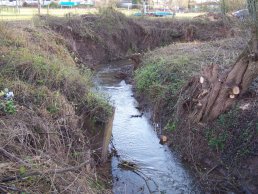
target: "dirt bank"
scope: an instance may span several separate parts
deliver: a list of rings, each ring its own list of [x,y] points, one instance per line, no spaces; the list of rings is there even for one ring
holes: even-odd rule
[[[129,18],[111,9],[101,11],[99,15],[92,15],[61,18],[44,17],[37,21],[37,25],[30,26],[24,25],[12,25],[0,24],[0,61],[1,79],[0,90],[1,94],[0,119],[0,138],[1,183],[0,187],[1,191],[6,192],[11,190],[21,192],[41,193],[50,192],[106,193],[111,192],[105,188],[106,180],[97,175],[96,169],[99,159],[100,142],[97,142],[106,122],[112,111],[106,100],[92,91],[91,72],[88,67],[93,68],[95,64],[130,56],[135,53],[144,51],[175,42],[180,42],[198,40],[208,41],[208,40],[231,36],[229,25],[221,21],[216,21],[211,24],[203,21],[186,22],[170,20],[148,20],[144,19],[136,20]],[[14,93],[14,97],[6,98],[10,93],[5,88]],[[206,37],[203,33],[203,28],[207,29],[205,33]],[[176,59],[184,63],[185,59]],[[108,169],[104,165],[102,169]]]
[[[94,137],[101,133],[107,119],[113,110],[105,99],[92,92],[91,71],[87,68],[78,68],[75,58],[66,47],[64,38],[51,30],[41,27],[36,27],[32,25],[19,25],[0,23],[0,30],[0,124],[0,193],[16,192],[21,193],[109,193],[105,186],[108,181],[97,174],[96,169],[99,160],[96,160],[100,149],[91,143]]]
[[[212,62],[221,64],[225,60],[224,68],[233,61],[243,47],[245,41],[242,39],[234,39],[235,36],[241,34],[241,31],[232,27],[228,21],[219,20],[213,21],[194,20],[192,21],[164,20],[154,19],[141,19],[137,20],[129,18],[111,9],[102,11],[99,15],[87,15],[78,17],[60,18],[54,18],[48,17],[43,19],[49,27],[66,38],[66,43],[72,52],[74,52],[77,60],[83,67],[85,65],[94,69],[95,64],[102,63],[112,60],[124,58],[138,52],[142,52],[173,43],[175,43],[169,46],[171,50],[164,48],[159,49],[146,55],[145,61],[153,57],[153,61],[145,64],[147,68],[140,69],[143,80],[136,75],[136,85],[138,92],[142,92],[146,95],[143,101],[147,101],[151,104],[154,111],[153,119],[157,122],[160,122],[168,135],[170,131],[181,130],[178,123],[172,119],[175,105],[179,90],[189,77],[200,70],[202,65],[206,65]],[[200,168],[212,168],[215,166],[204,167],[202,161],[198,162],[195,158],[191,160],[194,152],[190,152],[191,159],[186,152],[182,151],[183,158],[195,166],[200,165]],[[210,191],[225,191],[225,189],[236,191],[240,188],[239,182],[233,187],[228,187],[231,182],[225,186],[216,186],[211,188]],[[172,137],[170,138],[174,143],[181,143],[179,147],[184,149],[182,142],[186,142],[187,135],[178,133],[180,137],[174,142]],[[204,170],[197,174],[202,184],[208,179],[201,178],[207,171]],[[209,143],[204,139],[206,146],[211,153],[214,153],[213,148],[209,148]],[[172,64],[166,64],[166,56],[170,57]],[[203,185],[205,189],[215,183],[210,181],[209,184]],[[191,44],[183,43],[189,41],[195,41]],[[195,152],[202,149],[196,147]],[[186,147],[191,149],[191,143]],[[229,38],[224,40],[218,41],[223,38]],[[194,169],[199,171],[199,167]],[[123,72],[121,75],[126,77]],[[147,95],[151,98],[146,99]],[[200,60],[201,59],[206,59],[206,61]],[[193,156],[198,156],[198,153]]]
[[[112,9],[101,10],[100,15],[88,15],[65,18],[60,18],[48,17],[44,18],[46,24],[66,38],[67,42],[71,49],[78,56],[78,60],[92,67],[98,63],[102,63],[113,60],[125,58],[133,53],[142,52],[147,50],[151,50],[157,47],[164,46],[174,42],[193,40],[199,40],[206,41],[231,36],[230,32],[231,28],[229,24],[222,21],[214,21],[212,23],[200,20],[194,20],[193,22],[185,21],[181,21],[170,19],[137,19],[129,18],[118,12]]]
[[[186,97],[181,95],[183,90],[184,86],[191,77],[198,76],[198,72],[204,67],[213,63],[221,66],[223,70],[229,69],[231,65],[247,44],[247,38],[239,37],[234,38],[217,40],[219,41],[187,43],[172,45],[149,52],[143,58],[142,67],[136,71],[135,81],[136,91],[139,96],[139,100],[153,111],[152,117],[153,121],[160,124],[162,130],[162,134],[168,136],[169,141],[168,143],[173,149],[177,150],[183,161],[189,164],[195,172],[196,177],[200,182],[204,191],[211,193],[225,193],[229,192],[242,193],[258,193],[257,179],[258,171],[258,161],[257,154],[258,148],[257,129],[257,86],[257,82],[254,82],[252,86],[246,94],[242,96],[232,109],[221,115],[218,119],[213,122],[209,123],[192,124],[186,116],[178,113],[177,104],[180,99]],[[176,117],[180,114],[180,118]]]

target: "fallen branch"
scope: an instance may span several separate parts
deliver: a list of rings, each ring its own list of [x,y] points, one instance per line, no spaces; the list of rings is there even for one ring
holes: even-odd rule
[[[149,193],[153,193],[153,191],[151,191],[151,189],[149,185],[148,180],[152,181],[155,185],[157,189],[158,192],[159,190],[157,183],[154,180],[149,177],[148,177],[141,171],[137,168],[136,164],[129,162],[123,161],[125,162],[120,163],[120,166],[124,167],[125,170],[128,170],[136,174],[144,180],[147,188],[149,192]]]
[[[207,176],[217,168],[222,165],[218,164],[216,165],[209,170],[205,173],[201,175],[198,181],[200,183],[204,180],[205,176],[207,179]],[[192,191],[194,191],[198,185],[197,182],[193,185],[193,186],[191,190]],[[196,169],[198,168],[196,167],[195,167]]]
[[[81,168],[85,165],[89,163],[90,161],[88,160],[84,162],[77,166],[68,168],[58,169],[53,169],[43,172],[33,172],[22,175],[20,175],[9,177],[4,178],[0,180],[1,183],[8,182],[16,180],[19,180],[27,178],[33,176],[52,175],[50,174],[59,174],[71,171],[75,171]]]
[[[151,189],[146,178],[142,175],[136,171],[132,170],[132,172],[133,172],[143,179],[144,180],[146,185],[149,192],[149,193],[153,193],[151,190]]]
[[[29,167],[31,167],[31,165],[23,160],[19,158],[13,154],[7,151],[3,148],[0,147],[0,152],[6,157],[14,161],[18,162],[23,165]]]
[[[221,165],[219,164],[216,165],[210,169],[210,170],[205,173],[205,176],[209,175],[210,173],[218,167]]]
[[[9,193],[6,191],[15,191],[20,193],[24,192],[24,191],[13,186],[3,185],[5,184],[0,184],[0,191],[7,193]]]

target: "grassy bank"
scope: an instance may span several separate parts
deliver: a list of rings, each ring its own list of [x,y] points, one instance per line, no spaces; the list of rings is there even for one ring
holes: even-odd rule
[[[0,120],[0,128],[1,168],[0,172],[1,184],[0,189],[4,192],[10,191],[7,186],[11,186],[18,191],[33,193],[63,192],[68,193],[76,192],[81,193],[103,193],[107,192],[102,180],[97,178],[95,169],[96,163],[93,159],[93,151],[90,142],[90,130],[84,122],[87,118],[94,126],[98,125],[105,122],[112,110],[105,100],[92,92],[91,71],[86,68],[79,68],[75,58],[67,49],[64,38],[52,31],[45,28],[30,26],[14,26],[10,24],[1,23],[0,30],[0,90],[7,88],[14,93],[14,99],[6,99],[1,95]]]
[[[227,39],[205,42],[177,43],[161,48],[149,52],[144,55],[142,66],[136,71],[135,75],[136,87],[137,91],[140,95],[145,94],[147,101],[152,103],[157,110],[162,108],[160,106],[164,106],[163,108],[167,108],[162,117],[166,114],[171,115],[174,111],[175,105],[177,101],[180,91],[184,84],[186,84],[189,78],[199,73],[202,68],[213,63],[221,65],[225,70],[232,63],[245,46],[246,42],[243,38],[229,38]]]
[[[257,84],[254,83],[249,92],[239,100],[231,110],[221,116],[212,123],[193,125],[184,117],[177,118],[177,103],[180,98],[181,92],[191,77],[198,75],[201,69],[213,63],[221,66],[223,71],[227,70],[241,52],[245,47],[247,40],[240,37],[222,39],[217,41],[203,42],[179,43],[154,50],[145,54],[143,58],[142,66],[135,72],[135,83],[137,94],[141,102],[147,106],[152,108],[154,122],[160,123],[163,133],[169,137],[171,146],[179,152],[183,160],[187,161],[195,171],[195,175],[205,191],[220,193],[231,191],[238,193],[249,192],[256,192],[258,187],[257,182],[257,152],[258,148],[257,139],[257,124],[258,122],[256,113],[257,105]]]
[[[0,20],[5,21],[15,21],[28,20],[32,20],[34,16],[35,16],[38,14],[38,10],[39,9],[31,7],[33,8],[22,7],[17,10],[16,7],[0,7]],[[95,8],[62,8],[64,9],[59,8],[55,8],[49,7],[51,8],[43,7],[41,9],[41,15],[46,15],[46,14],[59,17],[63,17],[68,14],[75,15],[89,14],[93,14],[97,13],[97,9]]]

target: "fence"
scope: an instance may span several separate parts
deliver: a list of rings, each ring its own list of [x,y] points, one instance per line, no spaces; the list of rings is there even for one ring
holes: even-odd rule
[[[6,21],[11,20],[29,20],[33,18],[33,16],[38,15],[38,8],[15,7],[12,7],[0,6],[0,20]],[[43,15],[50,14],[48,15],[59,16],[64,16],[68,14],[78,15],[85,14],[93,14],[97,12],[97,9],[95,8],[81,8],[75,7],[69,8],[71,7],[63,8],[56,8],[42,7],[40,11],[41,14]]]

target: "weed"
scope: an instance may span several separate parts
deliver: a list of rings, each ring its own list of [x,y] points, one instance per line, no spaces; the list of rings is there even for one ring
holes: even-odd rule
[[[100,180],[92,180],[94,179],[90,180],[90,185],[91,187],[96,189],[100,191],[104,189],[105,188],[105,184]]]
[[[159,72],[159,71],[160,66],[157,64],[152,63],[154,64],[149,64],[149,65],[136,71],[136,75],[135,77],[136,83],[136,87],[139,92],[143,92],[149,89],[151,85],[156,84],[158,84]]]
[[[224,148],[226,140],[227,142],[228,135],[227,131],[225,131],[221,132],[216,129],[212,129],[213,128],[209,129],[206,129],[206,137],[208,141],[208,145],[213,149],[218,150],[216,151],[223,150]]]
[[[13,100],[0,100],[0,111],[1,109],[4,113],[8,114],[12,114],[16,113],[16,108],[14,104]]]
[[[54,114],[58,113],[59,111],[59,109],[56,105],[56,104],[52,105],[51,105],[46,108],[49,113]]]
[[[86,100],[88,107],[88,108],[92,110],[90,114],[94,117],[91,118],[96,121],[94,122],[106,120],[112,113],[112,108],[106,100],[106,98],[105,97],[100,95],[101,94],[95,94],[97,93],[90,92],[87,96],[85,100]]]
[[[19,169],[19,171],[20,175],[24,175],[26,172],[27,171],[25,166],[21,166]]]
[[[216,151],[221,150],[223,150],[225,143],[227,139],[227,132],[226,134],[225,132],[221,134],[216,137],[211,137],[213,138],[209,139],[208,145],[212,148],[218,150]]]
[[[8,113],[9,114],[14,114],[16,111],[15,104],[14,106],[13,100],[7,100],[5,104],[4,112]]]
[[[173,133],[176,129],[176,122],[172,121],[174,122],[169,121],[171,122],[168,122],[164,129],[167,131],[170,131],[168,132]]]

